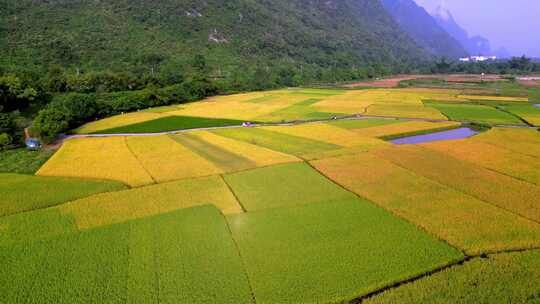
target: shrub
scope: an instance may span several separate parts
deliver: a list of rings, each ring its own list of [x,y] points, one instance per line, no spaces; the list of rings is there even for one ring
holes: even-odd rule
[[[58,107],[48,107],[47,109],[41,110],[35,120],[32,128],[32,132],[38,134],[41,139],[46,143],[51,142],[60,134],[68,130],[70,124],[71,118],[70,114],[67,113]]]

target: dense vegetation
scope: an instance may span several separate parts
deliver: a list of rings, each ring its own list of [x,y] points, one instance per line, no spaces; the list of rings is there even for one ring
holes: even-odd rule
[[[417,5],[414,0],[383,0],[382,3],[387,10],[394,18],[401,28],[411,36],[415,40],[417,44],[430,52],[434,55],[441,57],[446,57],[454,59],[467,56],[467,52],[460,43],[446,32],[446,30],[440,27],[432,16],[423,8]]]

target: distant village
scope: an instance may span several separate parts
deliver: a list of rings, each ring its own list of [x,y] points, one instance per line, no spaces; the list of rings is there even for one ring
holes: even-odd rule
[[[460,58],[459,61],[464,62],[477,62],[492,61],[497,60],[497,56],[470,56],[468,57]]]

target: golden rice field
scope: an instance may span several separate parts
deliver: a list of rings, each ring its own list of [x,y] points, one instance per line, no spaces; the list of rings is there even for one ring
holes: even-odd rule
[[[129,131],[132,125],[159,127],[154,120],[173,117],[180,126],[186,118],[193,130],[97,137],[75,137],[65,140],[59,150],[32,176],[17,175],[16,190],[11,175],[0,173],[0,195],[22,206],[0,206],[0,293],[12,302],[24,302],[29,291],[40,289],[35,302],[74,303],[105,297],[113,302],[184,303],[350,303],[356,303],[373,294],[368,300],[392,301],[401,297],[413,303],[415,299],[436,299],[445,286],[460,286],[470,300],[485,293],[472,286],[488,280],[485,273],[500,273],[516,282],[532,282],[540,271],[539,264],[531,262],[540,246],[540,133],[537,129],[482,126],[477,136],[422,142],[423,136],[436,137],[439,131],[460,131],[469,124],[450,120],[426,101],[438,101],[457,106],[474,103],[505,105],[517,103],[520,111],[528,104],[524,97],[477,95],[454,89],[404,88],[400,89],[290,89],[213,97],[200,102],[157,108],[112,117],[81,126],[75,133],[97,133],[118,128]],[[505,284],[516,299],[531,297],[540,292],[534,284]],[[212,125],[213,121],[275,123],[252,126]],[[393,139],[409,136],[420,141],[413,144],[398,144]],[[460,295],[440,301],[440,303],[459,303]],[[79,188],[61,196],[67,186]],[[512,260],[502,259],[511,252]],[[434,289],[420,288],[426,283]],[[30,203],[24,199],[34,194]],[[451,278],[468,278],[462,282]]]
[[[44,176],[55,176],[78,177],[121,181],[130,186],[135,187],[151,184],[154,182],[152,178],[129,148],[125,137],[109,137],[107,138],[89,138],[73,139],[65,141],[59,151],[42,167],[38,170],[37,175]]]
[[[524,248],[535,248],[540,246],[540,223],[525,219],[491,205],[486,202],[424,177],[376,156],[372,153],[362,153],[354,155],[320,160],[311,162],[319,171],[346,188],[392,212],[414,223],[420,227],[472,255],[496,251]]]

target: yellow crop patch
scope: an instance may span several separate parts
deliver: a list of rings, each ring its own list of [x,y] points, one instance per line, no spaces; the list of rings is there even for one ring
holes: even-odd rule
[[[540,207],[538,203],[540,196],[540,187],[482,167],[417,145],[403,145],[401,146],[391,146],[373,151],[379,156],[416,173],[487,202],[513,212],[527,218],[540,221]]]
[[[109,129],[113,128],[120,127],[152,120],[161,118],[169,116],[165,113],[138,112],[128,113],[129,114],[118,115],[103,119],[93,122],[88,123],[75,130],[75,134],[90,134]]]
[[[523,102],[527,102],[529,98],[525,97],[513,97],[493,96],[473,95],[460,95],[457,97],[470,100],[496,101],[510,101]]]
[[[360,135],[374,137],[379,137],[403,134],[414,132],[422,131],[433,130],[451,127],[456,127],[461,124],[457,122],[434,122],[412,121],[406,122],[380,126],[358,129],[352,130]]]
[[[325,98],[321,101],[315,104],[314,103],[314,107],[321,111],[330,112],[344,113],[349,114],[353,114],[364,113],[366,108],[374,102],[369,98],[369,91],[365,90],[366,91],[353,91],[347,92],[343,94],[332,96]]]
[[[72,216],[80,229],[86,229],[123,222],[129,220],[170,212],[179,209],[209,204],[213,204],[225,214],[241,213],[242,209],[220,176],[204,178],[184,180],[161,184],[123,191],[101,194],[78,200],[56,207],[64,213]]]
[[[366,115],[373,116],[390,117],[413,118],[433,119],[438,120],[447,120],[447,117],[442,114],[437,110],[433,108],[427,107],[423,105],[396,104],[388,103],[381,103],[379,104],[374,104],[368,107],[367,110]]]
[[[472,139],[449,141],[441,141],[422,144],[424,147],[444,153],[460,159],[468,161],[482,166],[535,184],[540,185],[540,159],[538,158],[516,153],[506,149],[470,138]]]
[[[348,130],[324,123],[314,123],[310,124],[304,124],[292,126],[263,127],[263,129],[268,129],[268,130],[286,134],[296,136],[317,140],[345,147],[352,147],[360,145],[364,145],[373,141],[368,140],[364,137],[352,131]]]
[[[348,189],[428,231],[471,254],[521,248],[533,248],[540,245],[540,225],[534,222],[515,215],[465,194],[413,173],[381,158],[377,157],[370,153],[360,153],[360,154],[321,160],[312,162],[313,166],[330,178]]]
[[[151,177],[145,170],[127,146],[125,137],[109,137],[107,138],[87,138],[73,139],[65,141],[60,150],[54,154],[48,162],[43,165],[37,173],[37,175],[46,176],[55,176],[76,177],[100,179],[121,181],[133,187],[141,186],[151,184],[154,182]]]
[[[260,167],[293,162],[298,162],[302,160],[294,156],[247,143],[221,136],[205,131],[195,132],[190,134],[218,147],[247,159],[253,163],[256,167]]]
[[[163,182],[187,178],[215,175],[224,172],[207,160],[191,151],[175,141],[168,136],[163,135],[161,136],[135,137],[127,137],[127,143],[129,147],[149,174],[158,182]]]
[[[531,129],[507,128],[494,128],[486,132],[476,136],[475,135],[475,140],[489,143],[509,150],[518,153],[536,157],[540,157],[540,134],[537,130]]]

